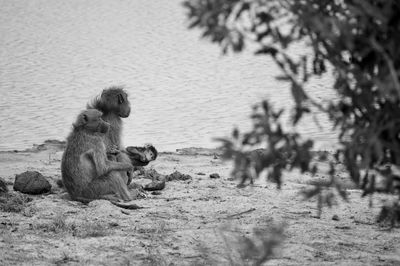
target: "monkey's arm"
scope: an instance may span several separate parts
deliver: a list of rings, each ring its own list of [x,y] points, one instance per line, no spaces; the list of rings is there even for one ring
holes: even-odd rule
[[[84,153],[91,158],[93,162],[98,177],[107,175],[112,171],[125,171],[132,170],[133,166],[130,163],[112,161],[108,160],[106,154],[99,151],[96,151],[92,149],[91,149]]]

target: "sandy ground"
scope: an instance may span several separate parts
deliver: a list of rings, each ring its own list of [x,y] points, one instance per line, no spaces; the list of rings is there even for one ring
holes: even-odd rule
[[[374,223],[383,197],[375,196],[372,201],[373,206],[369,207],[369,198],[361,198],[359,190],[349,189],[350,204],[340,201],[331,209],[324,209],[321,217],[317,218],[316,200],[303,201],[298,190],[307,187],[312,177],[295,173],[285,175],[285,184],[279,192],[273,184],[258,184],[253,187],[237,188],[237,182],[230,179],[231,162],[223,161],[211,151],[199,149],[189,149],[174,153],[161,153],[156,161],[151,163],[147,168],[153,168],[162,174],[170,174],[176,170],[192,176],[193,180],[169,182],[159,196],[148,193],[147,198],[137,200],[137,204],[145,208],[137,210],[123,210],[105,201],[94,201],[87,205],[69,200],[65,191],[55,184],[60,178],[60,163],[62,149],[47,147],[42,151],[0,152],[0,176],[8,182],[10,191],[16,174],[29,170],[35,170],[44,174],[53,186],[51,193],[44,195],[30,196],[33,200],[29,202],[21,212],[0,212],[0,265],[193,265],[241,265],[253,262],[239,257],[240,245],[233,245],[240,235],[253,239],[264,237],[260,231],[254,234],[254,230],[284,224],[283,242],[271,259],[264,265],[400,265],[400,228],[389,230]],[[213,180],[208,176],[217,172],[222,178]],[[143,185],[151,181],[147,179],[136,180]]]

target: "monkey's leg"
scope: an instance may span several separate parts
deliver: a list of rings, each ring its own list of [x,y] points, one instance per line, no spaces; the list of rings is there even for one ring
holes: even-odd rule
[[[133,175],[133,170],[129,170],[125,172],[121,172],[121,174],[126,184],[128,185],[131,183]],[[129,157],[126,153],[120,152],[116,157],[117,162],[122,162],[126,163],[131,164],[131,161]]]
[[[113,205],[114,205],[121,208],[130,209],[139,209],[144,208],[137,205],[137,204],[132,201],[126,201],[124,202],[120,201],[120,199],[113,194],[108,194],[110,195],[104,195],[99,198],[102,199],[110,201]],[[82,197],[75,197],[74,200],[87,204],[96,199],[90,199]]]
[[[101,176],[103,177],[96,178],[89,183],[85,192],[89,195],[83,195],[89,198],[99,198],[102,196],[109,194],[115,194],[120,200],[128,201],[132,200],[132,196],[129,191],[125,182],[121,175],[118,171],[114,171],[105,176]]]
[[[85,204],[91,203],[90,202],[95,200],[102,199],[110,201],[119,201],[120,199],[114,194],[106,194],[108,195],[104,195],[97,197],[99,198],[88,198],[79,196],[75,197],[73,197],[73,200],[81,202]]]

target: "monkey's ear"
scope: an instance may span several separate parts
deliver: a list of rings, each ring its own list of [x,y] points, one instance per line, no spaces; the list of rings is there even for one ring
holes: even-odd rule
[[[77,120],[73,125],[75,128],[83,126],[86,124],[87,124],[88,118],[86,114],[80,114],[77,119]]]
[[[117,95],[118,99],[118,103],[121,104],[125,102],[123,101],[125,101],[123,96],[121,93]]]

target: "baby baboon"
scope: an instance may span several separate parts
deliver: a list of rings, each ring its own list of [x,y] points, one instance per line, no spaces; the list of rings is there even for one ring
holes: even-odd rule
[[[95,109],[88,109],[80,113],[76,121],[73,125],[73,129],[67,139],[67,144],[62,158],[61,167],[63,184],[73,199],[83,202],[87,202],[96,199],[107,199],[117,205],[120,200],[128,201],[133,200],[126,183],[118,171],[127,171],[132,169],[132,165],[129,163],[111,161],[107,159],[106,149],[104,141],[104,135],[108,130],[110,125],[101,118],[102,113]]]
[[[131,109],[127,93],[120,87],[111,87],[102,91],[100,96],[96,97],[92,102],[87,105],[87,107],[96,109],[103,112],[102,119],[110,124],[110,128],[105,135],[105,143],[107,152],[109,159],[119,162],[131,163],[129,157],[124,153],[125,149],[122,145],[121,141],[122,127],[122,118],[125,118],[129,116]],[[132,170],[121,174],[128,185],[132,181]]]
[[[149,164],[149,162],[153,161],[157,158],[158,154],[158,152],[153,145],[149,144],[147,144],[143,147],[136,147],[130,146],[126,147],[126,151],[124,151],[129,157],[131,161],[134,166],[145,166]]]

